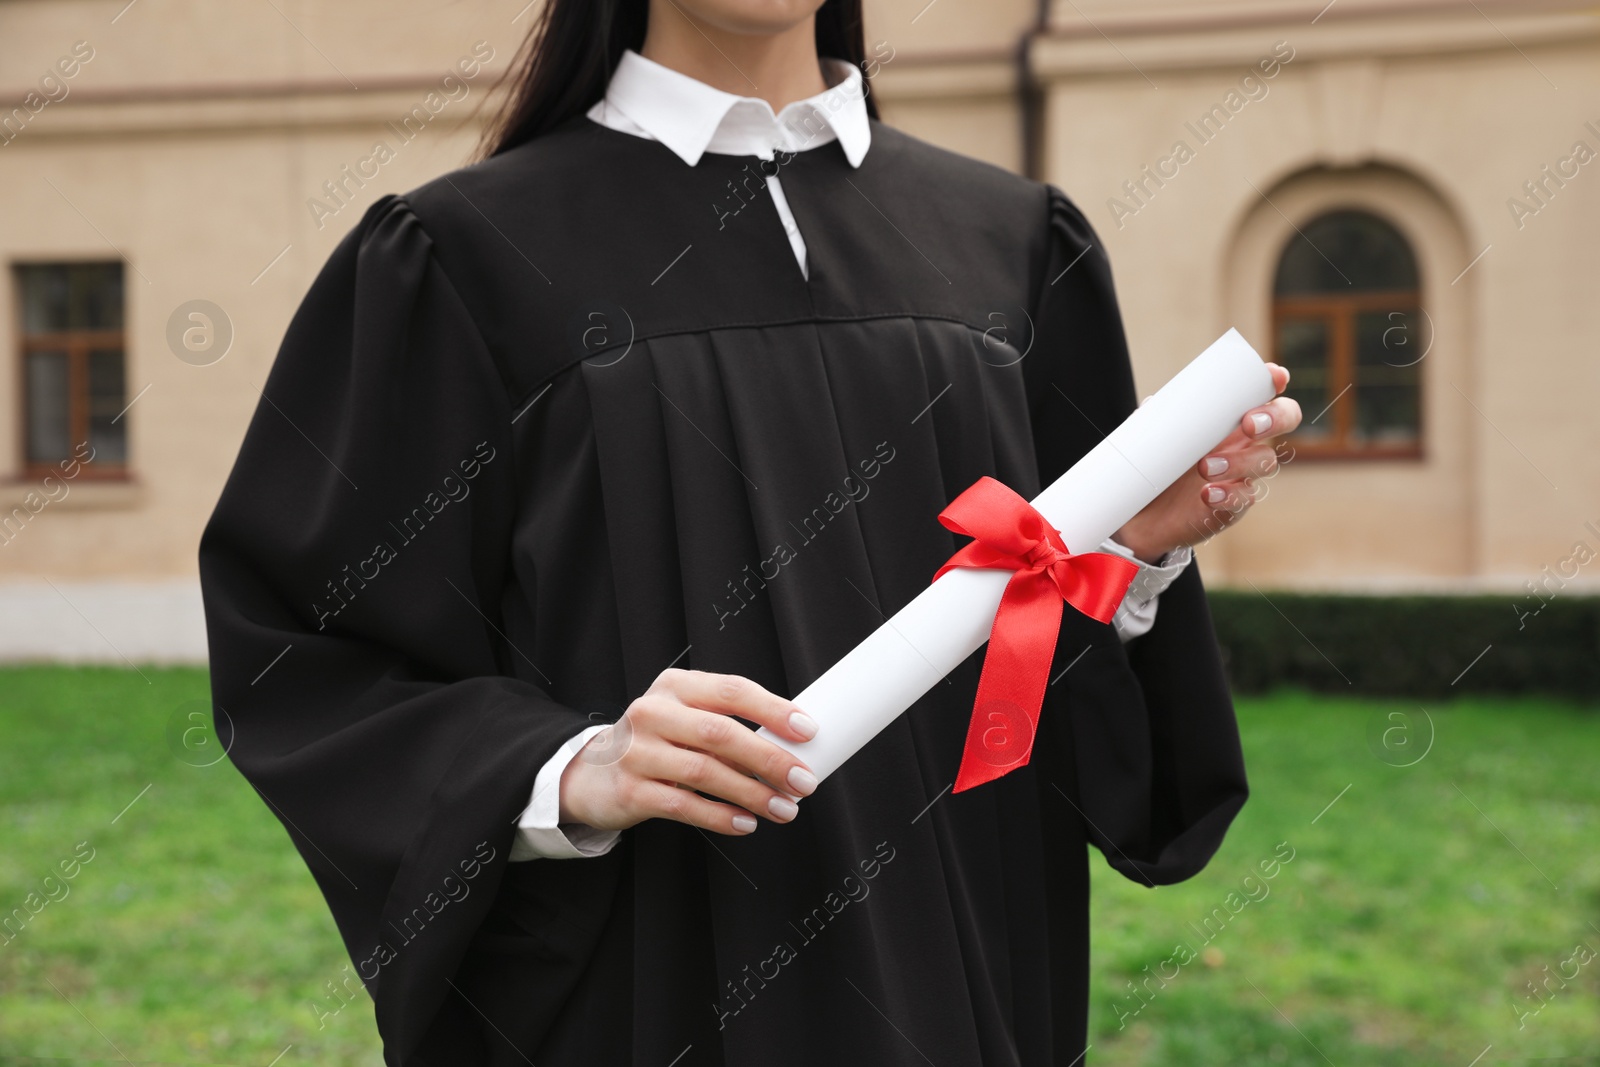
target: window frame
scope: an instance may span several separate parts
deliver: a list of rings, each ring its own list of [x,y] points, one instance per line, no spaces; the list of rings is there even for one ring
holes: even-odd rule
[[[1356,408],[1354,397],[1341,405],[1346,390],[1358,394],[1360,385],[1354,381],[1357,366],[1356,319],[1359,314],[1377,311],[1415,311],[1428,320],[1423,304],[1421,278],[1413,289],[1365,290],[1353,293],[1279,294],[1275,291],[1277,272],[1293,241],[1301,238],[1292,236],[1273,262],[1270,286],[1272,359],[1285,366],[1281,345],[1284,322],[1318,320],[1326,325],[1328,381],[1325,394],[1334,397],[1326,411],[1334,419],[1335,433],[1326,441],[1290,434],[1286,438],[1298,459],[1339,461],[1358,460],[1420,460],[1425,458],[1426,416],[1426,390],[1421,358],[1413,365],[1417,367],[1417,428],[1412,442],[1359,446],[1350,443]],[[1362,208],[1349,209],[1368,214],[1394,229],[1416,261],[1416,250],[1402,231],[1381,214]],[[1320,413],[1305,411],[1305,420],[1317,418]],[[1312,219],[1332,213],[1326,209]]]
[[[14,314],[14,336],[17,425],[15,442],[21,479],[30,481],[61,474],[63,463],[77,458],[76,449],[90,439],[90,399],[89,366],[91,352],[113,349],[122,352],[125,400],[127,389],[127,311],[125,289],[121,328],[28,332],[24,318],[23,268],[94,266],[116,263],[124,272],[128,269],[125,260],[86,260],[14,261],[9,266]],[[69,458],[65,460],[36,461],[29,457],[29,434],[32,416],[29,404],[28,375],[29,356],[35,352],[65,353],[67,365],[68,423]],[[74,480],[131,481],[131,464],[97,458],[81,462]],[[124,426],[125,441],[132,437]],[[118,418],[127,415],[126,407]]]

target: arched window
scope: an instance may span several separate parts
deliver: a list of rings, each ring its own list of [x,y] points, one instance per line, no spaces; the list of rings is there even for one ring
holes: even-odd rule
[[[1275,275],[1273,310],[1276,361],[1291,370],[1289,394],[1301,403],[1305,421],[1293,437],[1296,453],[1341,458],[1415,457],[1421,454],[1420,364],[1432,335],[1420,306],[1418,273],[1414,254],[1403,236],[1390,224],[1364,211],[1340,210],[1319,216],[1301,228],[1284,247]]]

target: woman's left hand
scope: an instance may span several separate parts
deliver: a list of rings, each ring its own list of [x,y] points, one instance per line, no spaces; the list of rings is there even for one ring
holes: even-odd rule
[[[1186,545],[1196,545],[1234,523],[1256,501],[1256,480],[1272,473],[1279,464],[1272,438],[1295,430],[1303,416],[1297,401],[1280,395],[1267,404],[1244,415],[1239,428],[1216,446],[1197,466],[1166,489],[1114,535],[1114,539],[1147,563],[1156,563],[1169,552]],[[1277,394],[1281,394],[1289,382],[1289,371],[1276,364],[1268,364]]]

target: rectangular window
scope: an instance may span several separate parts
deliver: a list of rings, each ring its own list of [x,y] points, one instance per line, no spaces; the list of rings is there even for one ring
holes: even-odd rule
[[[1278,297],[1274,302],[1275,360],[1292,373],[1288,395],[1300,403],[1305,420],[1290,440],[1298,456],[1350,459],[1381,458],[1420,458],[1422,449],[1420,353],[1426,354],[1422,326],[1427,321],[1417,305],[1416,292],[1359,294]]]
[[[58,471],[61,460],[93,456],[83,469],[85,477],[125,477],[127,458],[123,264],[117,263],[20,265],[14,269],[19,298],[22,387],[23,460],[26,474],[32,476]]]

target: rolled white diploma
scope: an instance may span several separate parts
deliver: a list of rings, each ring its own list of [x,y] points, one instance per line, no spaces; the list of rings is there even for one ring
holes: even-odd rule
[[[1093,551],[1234,430],[1247,412],[1276,395],[1268,366],[1235,329],[1230,329],[1135,411],[1092,450],[1031,502],[1057,530],[1072,553]],[[1011,570],[958,568],[944,574],[795,697],[793,701],[818,723],[818,734],[809,742],[793,743],[763,728],[759,735],[802,758],[820,779],[825,779],[988,640]]]

